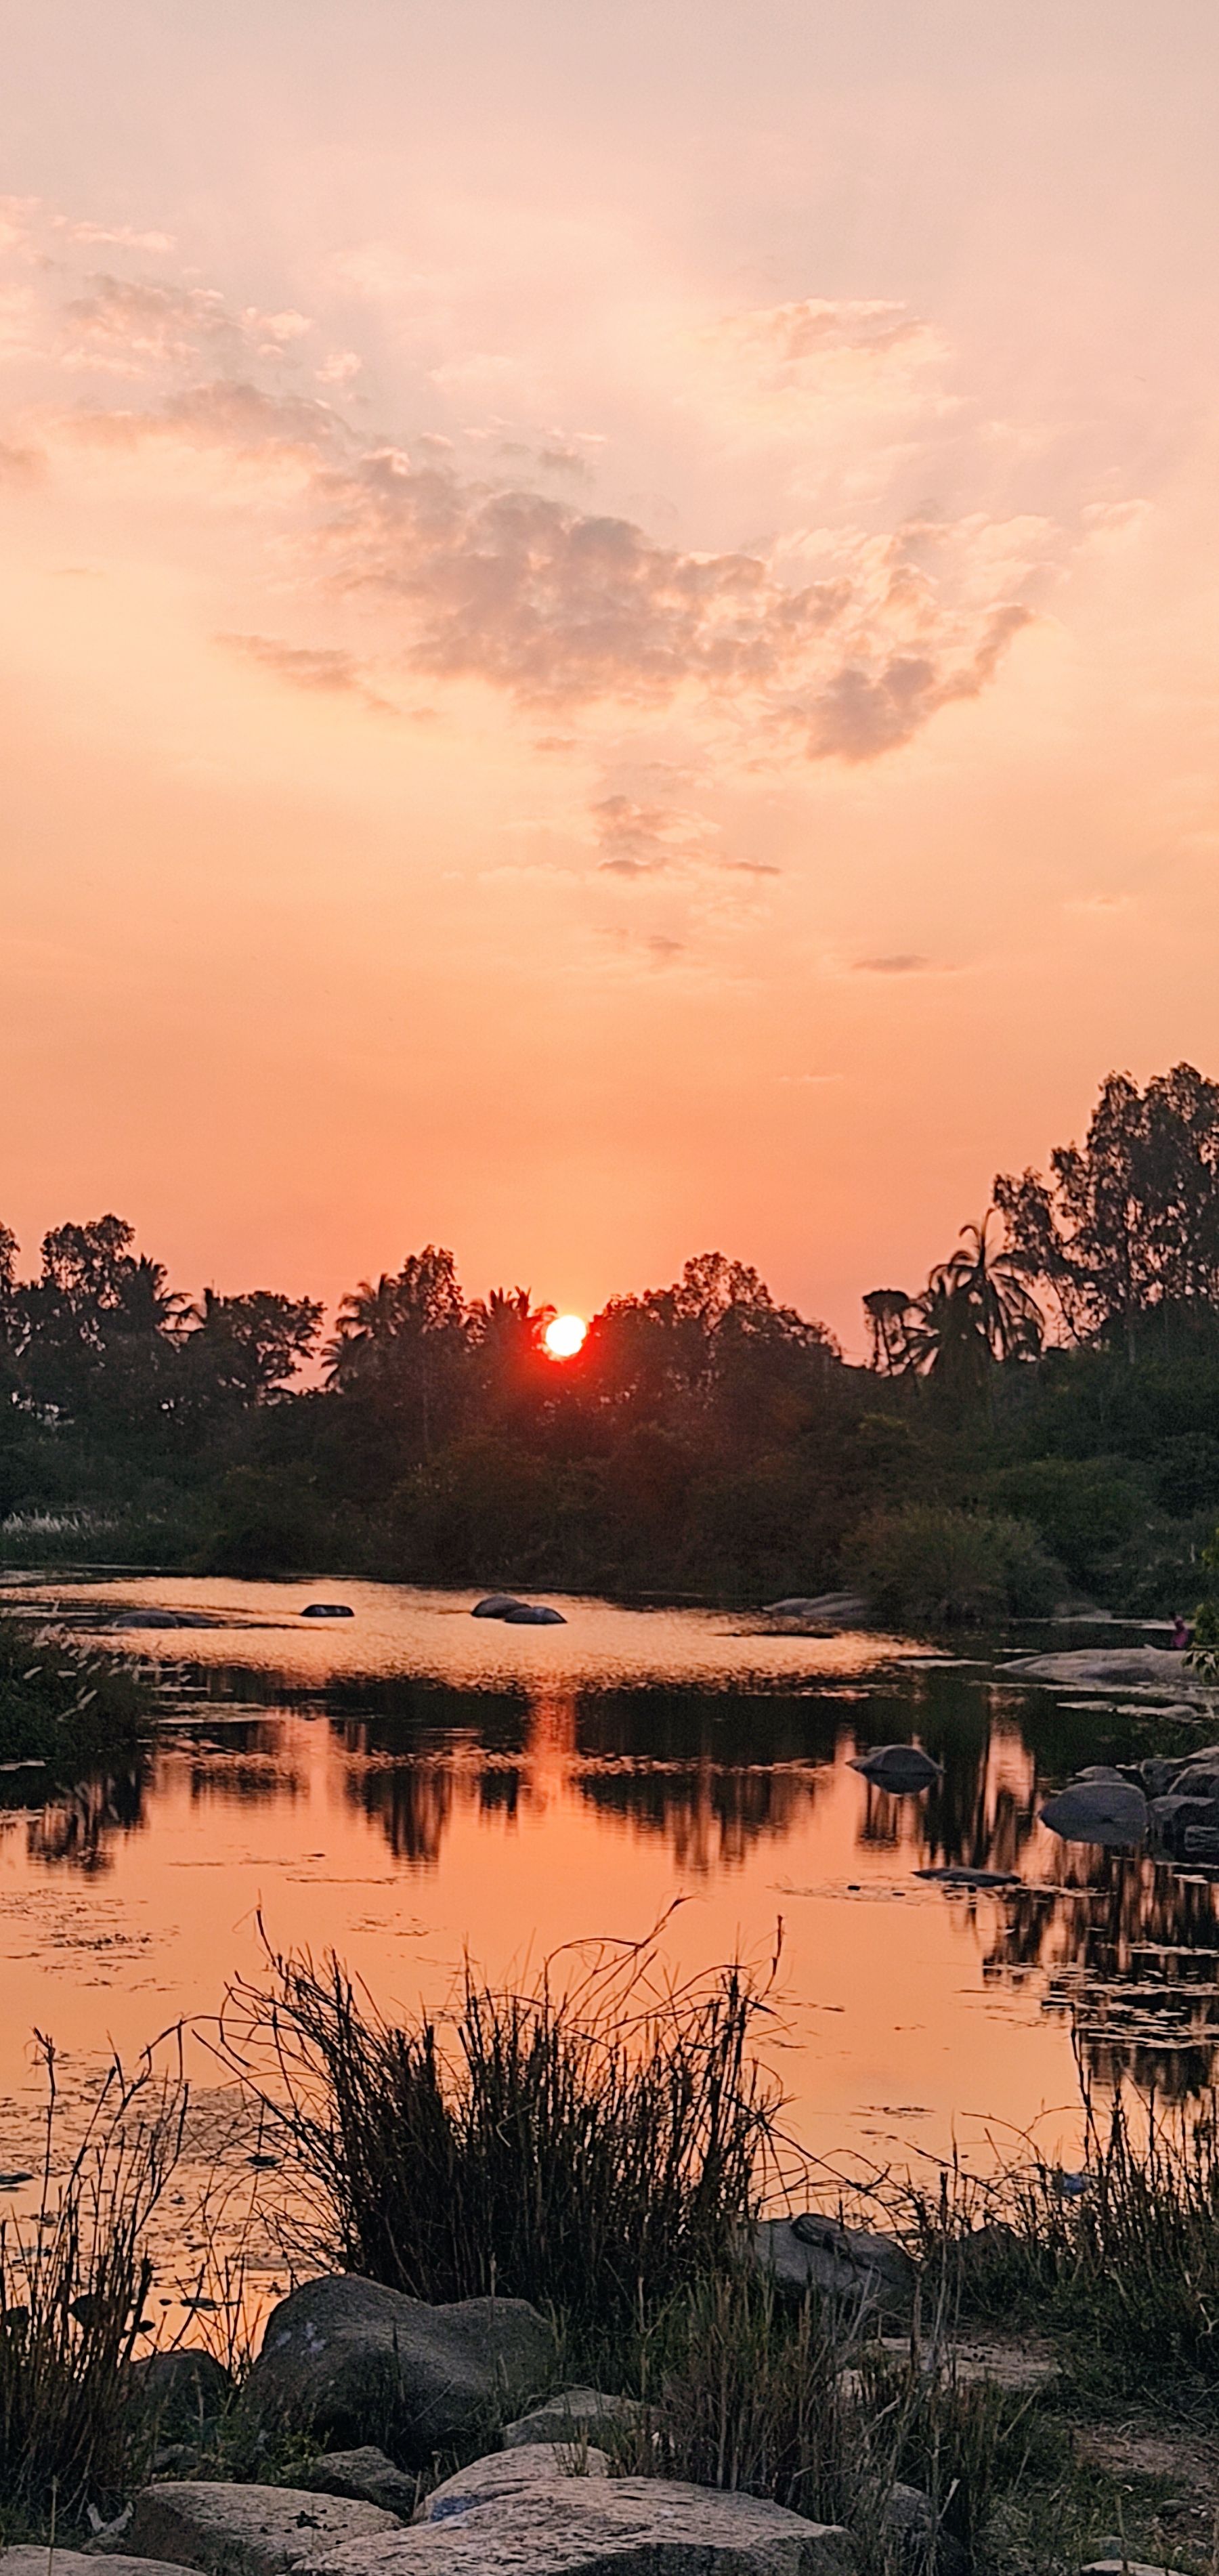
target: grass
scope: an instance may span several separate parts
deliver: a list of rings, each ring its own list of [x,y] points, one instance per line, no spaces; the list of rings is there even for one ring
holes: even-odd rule
[[[631,2339],[686,2286],[723,2268],[775,2169],[777,2093],[750,2046],[767,1997],[738,1966],[678,1990],[661,1982],[656,1941],[567,1952],[526,1992],[492,1989],[468,1975],[454,2016],[401,2026],[383,2020],[334,1960],[277,1959],[271,1990],[238,1989],[225,2036],[242,2073],[262,2087],[267,2115],[286,2128],[297,2162],[325,2192],[327,2239],[343,2264],[420,2299],[441,2302],[496,2292],[528,2299],[561,2315],[571,2357],[590,2361]]]
[[[30,2220],[0,2222],[0,2521],[7,2537],[82,2526],[89,2505],[104,2516],[121,2504],[130,2480],[136,2434],[127,2375],[149,2329],[143,2306],[153,2274],[145,2243],[150,2221],[174,2171],[181,2144],[185,2097],[180,2088],[142,2071],[131,2079],[116,2062],[101,2087],[83,2138],[60,2172],[60,2106],[54,2047],[41,2041],[48,2095],[37,2210]]]
[[[1101,2117],[1089,2103],[1086,2164],[1072,2177],[1034,2161],[985,2184],[948,2176],[934,2200],[909,2194],[905,2215],[920,2241],[924,2260],[950,2286],[953,2300],[974,2314],[1050,2332],[1059,2342],[1081,2397],[1099,2401],[1203,2396],[1219,2385],[1219,2144],[1213,2122],[1148,2110],[1146,2136],[1136,2137],[1120,2094]]]
[[[100,1652],[51,1621],[35,1621],[18,1612],[0,1612],[0,1763],[43,1763],[54,1780],[69,1780],[105,1760],[130,1756],[146,1728],[152,1706],[152,1689],[142,1675],[113,1654]]]

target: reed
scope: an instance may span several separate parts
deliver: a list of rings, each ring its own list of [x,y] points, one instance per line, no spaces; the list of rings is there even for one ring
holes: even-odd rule
[[[685,1987],[663,1982],[655,1942],[567,1952],[526,1991],[489,1987],[468,1974],[452,2017],[394,2024],[381,2017],[333,1957],[317,1969],[307,1956],[276,1959],[270,1990],[236,1989],[226,2022],[225,2048],[286,2132],[297,2164],[324,2193],[329,2244],[344,2265],[428,2302],[497,2292],[527,2298],[561,2316],[572,2348],[631,2334],[692,2281],[722,2269],[777,2171],[777,2089],[752,2050],[753,2031],[769,2009],[766,1992],[739,1964]]]
[[[173,2173],[181,2147],[186,2094],[176,2081],[111,2065],[75,2151],[61,2159],[62,2116],[53,2044],[40,2037],[47,2101],[37,2207],[30,2218],[0,2223],[0,2513],[7,2533],[79,2526],[89,2506],[102,2516],[121,2503],[128,2481],[136,2423],[129,2372],[151,2328],[142,2311],[153,2273],[146,2246],[149,2223]]]

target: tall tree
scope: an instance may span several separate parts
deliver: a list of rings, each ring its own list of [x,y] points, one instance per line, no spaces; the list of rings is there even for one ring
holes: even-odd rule
[[[327,1347],[328,1380],[334,1390],[373,1405],[392,1418],[399,1438],[418,1455],[429,1456],[436,1438],[449,1426],[468,1348],[468,1318],[451,1251],[429,1244],[420,1253],[409,1255],[396,1275],[383,1274],[375,1284],[363,1281],[341,1302],[334,1336]]]
[[[1034,1171],[996,1176],[995,1201],[1007,1220],[1013,1252],[1026,1276],[1052,1293],[1069,1336],[1076,1341],[1120,1338],[1133,1359],[1139,1326],[1154,1312],[1189,1316],[1219,1305],[1219,1086],[1185,1062],[1148,1082],[1145,1092],[1125,1073],[1106,1077],[1083,1144],[1053,1149],[1048,1181]]]

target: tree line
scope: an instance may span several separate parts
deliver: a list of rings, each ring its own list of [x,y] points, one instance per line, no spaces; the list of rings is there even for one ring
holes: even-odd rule
[[[1124,1074],[1107,1077],[1083,1143],[1055,1149],[1047,1174],[997,1175],[991,1207],[917,1291],[879,1288],[864,1296],[870,1365],[850,1366],[826,1327],[777,1300],[754,1268],[714,1251],[690,1259],[672,1284],[608,1300],[575,1359],[556,1363],[544,1347],[551,1312],[518,1286],[467,1297],[448,1249],[429,1244],[344,1296],[328,1338],[321,1302],[265,1289],[186,1297],[118,1216],[61,1225],[44,1236],[37,1271],[24,1278],[13,1233],[0,1227],[0,1554],[32,1557],[46,1533],[95,1559],[222,1567],[233,1571],[362,1570],[433,1580],[572,1583],[701,1595],[822,1588],[876,1566],[903,1515],[952,1514],[954,1558],[1001,1557],[1006,1603],[1074,1588],[1146,1609],[1187,1587],[1219,1501],[1219,1086],[1184,1064],[1140,1087]]]

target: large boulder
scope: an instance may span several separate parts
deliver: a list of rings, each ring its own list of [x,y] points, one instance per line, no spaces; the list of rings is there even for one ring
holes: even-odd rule
[[[1048,1801],[1040,1812],[1040,1821],[1061,1838],[1079,1843],[1120,1848],[1135,1845],[1145,1837],[1149,1820],[1148,1803],[1141,1789],[1118,1777],[1079,1780]]]
[[[847,2530],[805,2520],[784,2508],[745,2495],[649,2478],[570,2477],[535,2484],[532,2492],[500,2500],[469,2501],[464,2511],[400,2531],[388,2542],[348,2543],[314,2563],[318,2576],[851,2576],[855,2549]]]
[[[296,2488],[199,2481],[159,2481],[138,2494],[127,2535],[136,2551],[217,2576],[285,2576],[285,2572],[309,2565],[319,2553],[353,2541],[373,2548],[403,2527],[399,2518],[370,2504]]]
[[[524,2417],[504,2426],[503,2439],[507,2448],[530,2447],[540,2444],[574,2446],[591,2439],[595,2441],[610,2427],[633,2428],[646,2412],[638,2400],[582,2387],[568,2387],[554,2393]]]
[[[1004,1678],[1081,1686],[1146,1686],[1172,1691],[1177,1702],[1205,1700],[1208,1692],[1179,1652],[1149,1646],[1113,1648],[1095,1648],[1019,1656],[1000,1667]]]
[[[517,2299],[483,2298],[434,2307],[354,2274],[310,2281],[281,2302],[268,2318],[260,2353],[246,2383],[242,2404],[257,2424],[326,2436],[336,2445],[381,2444],[404,2465],[425,2465],[435,2451],[467,2445],[497,2427],[554,2374],[555,2350],[552,2330],[532,2305]]]
[[[793,2302],[811,2291],[862,2310],[906,2315],[912,2307],[917,2277],[916,2265],[895,2238],[867,2229],[849,2228],[822,2214],[810,2212],[793,2219],[759,2220],[753,2229],[752,2248],[755,2263],[773,2282],[778,2294]]]

